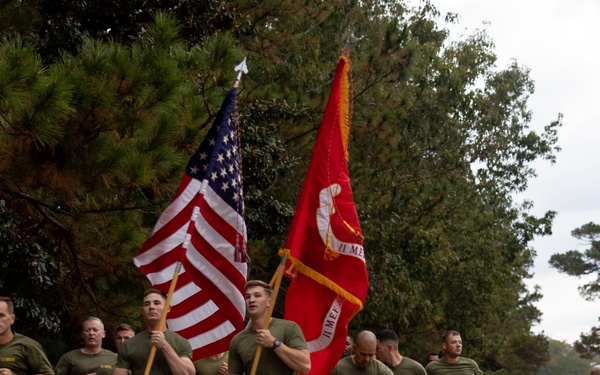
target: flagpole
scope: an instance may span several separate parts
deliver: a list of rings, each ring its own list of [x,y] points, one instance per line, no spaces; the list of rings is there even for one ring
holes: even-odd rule
[[[235,65],[234,71],[238,71],[238,74],[234,82],[234,83],[233,87],[237,88],[243,74],[248,73],[248,70],[246,62],[246,58],[245,56],[241,63],[236,66]]]
[[[287,255],[284,255],[279,265],[273,278],[275,279],[275,285],[271,297],[271,301],[267,313],[263,327],[264,331],[268,329],[280,286],[285,268],[286,261],[287,259]],[[250,375],[255,375],[257,370],[258,365],[263,347],[261,345],[257,345],[256,353],[254,359],[253,364]]]
[[[166,319],[170,305],[173,293],[178,279],[182,264],[178,260],[166,299],[165,305],[161,315],[158,330],[163,331],[166,323]],[[152,345],[147,362],[145,370],[144,375],[149,375],[157,350],[156,346]]]
[[[271,289],[274,289],[274,286],[277,278],[278,272],[277,272],[279,268],[278,268],[269,283],[269,287],[270,285]],[[288,255],[283,255],[286,256]]]

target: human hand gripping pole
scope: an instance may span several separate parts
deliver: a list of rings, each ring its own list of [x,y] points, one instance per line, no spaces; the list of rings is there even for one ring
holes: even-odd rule
[[[166,320],[172,297],[182,265],[179,261],[176,266],[172,280],[169,289],[165,303],[164,309],[163,309],[159,323],[158,330],[162,332],[165,328]],[[145,370],[144,375],[149,375],[151,370],[152,366],[156,353],[156,346],[152,345],[147,362]]]
[[[272,314],[274,309],[275,303],[282,279],[285,268],[286,261],[287,259],[287,255],[284,255],[279,265],[273,278],[275,281],[275,285],[272,294],[271,298],[271,302],[268,309],[263,328],[264,330],[268,329]],[[256,373],[263,347],[261,345],[257,345],[257,347],[250,375],[255,375]]]

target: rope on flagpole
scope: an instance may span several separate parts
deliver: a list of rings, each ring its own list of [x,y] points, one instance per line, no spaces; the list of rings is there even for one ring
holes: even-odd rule
[[[263,328],[264,330],[268,329],[274,308],[280,286],[285,268],[286,261],[287,259],[287,255],[284,255],[280,263],[277,268],[276,272],[271,281],[272,283],[274,280],[274,286],[271,297],[271,302],[268,309]],[[257,345],[257,347],[250,375],[255,375],[256,373],[263,347],[261,345]]]

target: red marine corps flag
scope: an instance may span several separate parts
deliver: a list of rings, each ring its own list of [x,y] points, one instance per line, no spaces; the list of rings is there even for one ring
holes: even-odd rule
[[[349,58],[340,56],[324,116],[313,151],[309,166],[296,208],[291,227],[282,253],[289,257],[286,274],[292,281],[285,298],[285,318],[297,322],[305,335],[311,354],[311,374],[329,374],[342,355],[348,328],[347,324],[362,307],[367,295],[368,282],[362,236],[355,206],[353,201],[347,162],[347,147],[350,123],[349,73],[350,69]]]
[[[227,351],[232,337],[244,327],[245,307],[245,293],[244,288],[247,272],[246,232],[242,184],[239,128],[233,112],[238,92],[237,83],[226,97],[213,125],[188,164],[177,193],[156,224],[151,235],[134,258],[134,262],[148,278],[154,287],[172,296],[167,321],[169,328],[189,340],[193,349],[193,360]],[[235,69],[245,69],[245,61]]]

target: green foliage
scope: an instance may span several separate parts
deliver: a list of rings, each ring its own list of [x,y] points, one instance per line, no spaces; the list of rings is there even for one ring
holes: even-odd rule
[[[570,375],[585,374],[589,373],[593,358],[587,359],[580,358],[579,356],[572,346],[565,342],[550,340],[549,343],[549,354],[550,360],[537,373],[537,375]]]
[[[591,328],[589,333],[585,334],[584,333],[580,334],[580,339],[575,342],[574,345],[575,350],[580,354],[582,358],[592,359],[599,355],[600,355],[600,327],[595,326]]]
[[[3,260],[0,264],[0,295],[10,295],[13,299],[17,311],[26,311],[27,318],[20,320],[17,326],[20,330],[24,330],[39,335],[59,332],[61,322],[58,314],[61,296],[56,284],[59,273],[56,263],[56,258],[58,254],[58,246],[55,240],[48,237],[41,227],[24,217],[20,217],[6,205],[6,201],[0,200],[0,256]]]
[[[75,341],[81,321],[89,314],[103,318],[108,329],[124,320],[132,321],[138,317],[137,306],[131,302],[137,299],[147,282],[132,263],[132,259],[165,205],[175,192],[185,163],[217,109],[227,88],[224,81],[232,82],[234,71],[227,73],[213,67],[240,60],[231,38],[221,36],[206,44],[206,48],[189,49],[179,42],[176,25],[171,17],[159,14],[146,35],[130,47],[88,38],[77,55],[64,54],[59,61],[42,69],[33,48],[20,40],[5,40],[0,47],[0,64],[3,80],[0,85],[1,171],[2,176],[0,194],[13,214],[27,226],[38,228],[40,239],[33,237],[31,246],[40,246],[52,262],[48,273],[53,282],[51,286],[62,293],[53,304],[39,306],[52,308],[51,313],[32,308],[26,320],[47,324],[48,317],[61,316],[63,330]],[[211,61],[211,77],[224,77],[212,84],[213,95],[200,96],[197,88],[203,78],[201,64]],[[3,275],[6,291],[19,296],[4,277],[13,277],[8,273]],[[191,69],[197,72],[196,79],[189,79]],[[51,328],[56,329],[59,322],[55,319]]]

